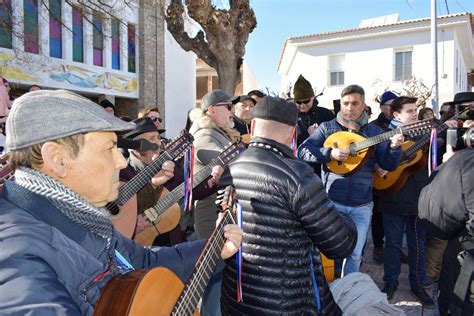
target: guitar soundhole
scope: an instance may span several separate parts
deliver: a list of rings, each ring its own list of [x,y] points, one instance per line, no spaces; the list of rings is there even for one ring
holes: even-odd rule
[[[118,214],[120,210],[118,205],[113,202],[106,204],[106,207],[109,211],[111,214],[112,215],[116,215]]]

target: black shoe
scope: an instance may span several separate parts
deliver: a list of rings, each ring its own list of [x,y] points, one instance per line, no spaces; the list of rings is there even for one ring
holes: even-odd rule
[[[387,300],[391,300],[393,297],[395,292],[397,291],[398,287],[388,283],[385,283],[385,285],[383,289],[382,290],[383,293],[386,293],[387,297]]]
[[[411,293],[417,298],[424,307],[431,309],[435,307],[435,303],[427,293],[423,287],[417,287],[419,288],[411,289]]]
[[[383,247],[374,247],[373,250],[373,261],[377,264],[383,264],[384,260],[384,251]]]
[[[401,257],[401,262],[404,264],[408,264],[408,257],[402,250],[400,255],[401,255],[400,259]]]

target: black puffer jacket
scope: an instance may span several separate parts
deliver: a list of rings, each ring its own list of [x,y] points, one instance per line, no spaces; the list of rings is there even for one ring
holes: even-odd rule
[[[339,213],[328,199],[320,180],[314,173],[311,167],[293,157],[290,148],[269,139],[253,137],[248,149],[235,160],[225,171],[220,184],[223,187],[233,183],[237,192],[237,197],[243,208],[243,226],[244,232],[243,243],[242,288],[243,302],[236,303],[236,260],[227,260],[223,277],[221,302],[223,315],[314,315],[318,314],[315,292],[311,276],[310,254],[312,253],[316,279],[321,300],[321,315],[337,315],[342,314],[334,301],[322,272],[319,249],[330,258],[344,258],[352,252],[357,239],[356,229],[352,221]]]

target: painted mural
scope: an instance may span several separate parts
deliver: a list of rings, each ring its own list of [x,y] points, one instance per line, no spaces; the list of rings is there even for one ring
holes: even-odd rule
[[[39,55],[24,53],[20,55],[16,55],[10,50],[0,49],[0,75],[15,83],[21,83],[29,85],[33,84],[37,84],[44,87],[68,89],[73,91],[112,95],[133,98],[138,98],[138,76],[134,74],[123,73],[119,71],[115,71],[95,66],[69,62],[61,59],[51,58]]]

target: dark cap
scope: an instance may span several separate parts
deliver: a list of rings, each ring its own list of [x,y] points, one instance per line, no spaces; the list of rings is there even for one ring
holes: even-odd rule
[[[144,118],[139,118],[132,121],[134,124],[135,122],[135,128],[131,131],[126,134],[125,133],[125,138],[132,139],[144,133],[155,131],[153,132],[158,132],[158,131],[153,121],[148,117],[142,117]]]
[[[466,102],[474,102],[474,92],[460,92],[462,93],[457,93],[454,97],[453,102],[452,100],[451,104],[460,104]]]
[[[387,91],[383,93],[380,99],[380,104],[381,106],[385,104],[387,101],[392,100],[398,98],[398,96],[396,94],[391,91]]]
[[[235,103],[242,102],[246,100],[248,100],[252,101],[254,105],[258,102],[257,101],[248,95],[242,95],[235,98],[234,104]],[[234,98],[233,99],[234,101]]]
[[[109,107],[113,109],[115,112],[115,107],[109,100],[105,99],[98,104],[103,107],[105,109]]]
[[[288,102],[281,98],[266,96],[256,104],[252,117],[267,120],[271,120],[282,123],[292,126],[296,126],[298,115],[298,111],[296,105],[293,103]]]
[[[227,93],[222,90],[217,89],[207,93],[207,94],[203,96],[201,103],[201,109],[204,113],[205,112],[207,111],[209,107],[215,105],[219,103],[229,102],[236,103],[236,98],[230,97]]]

